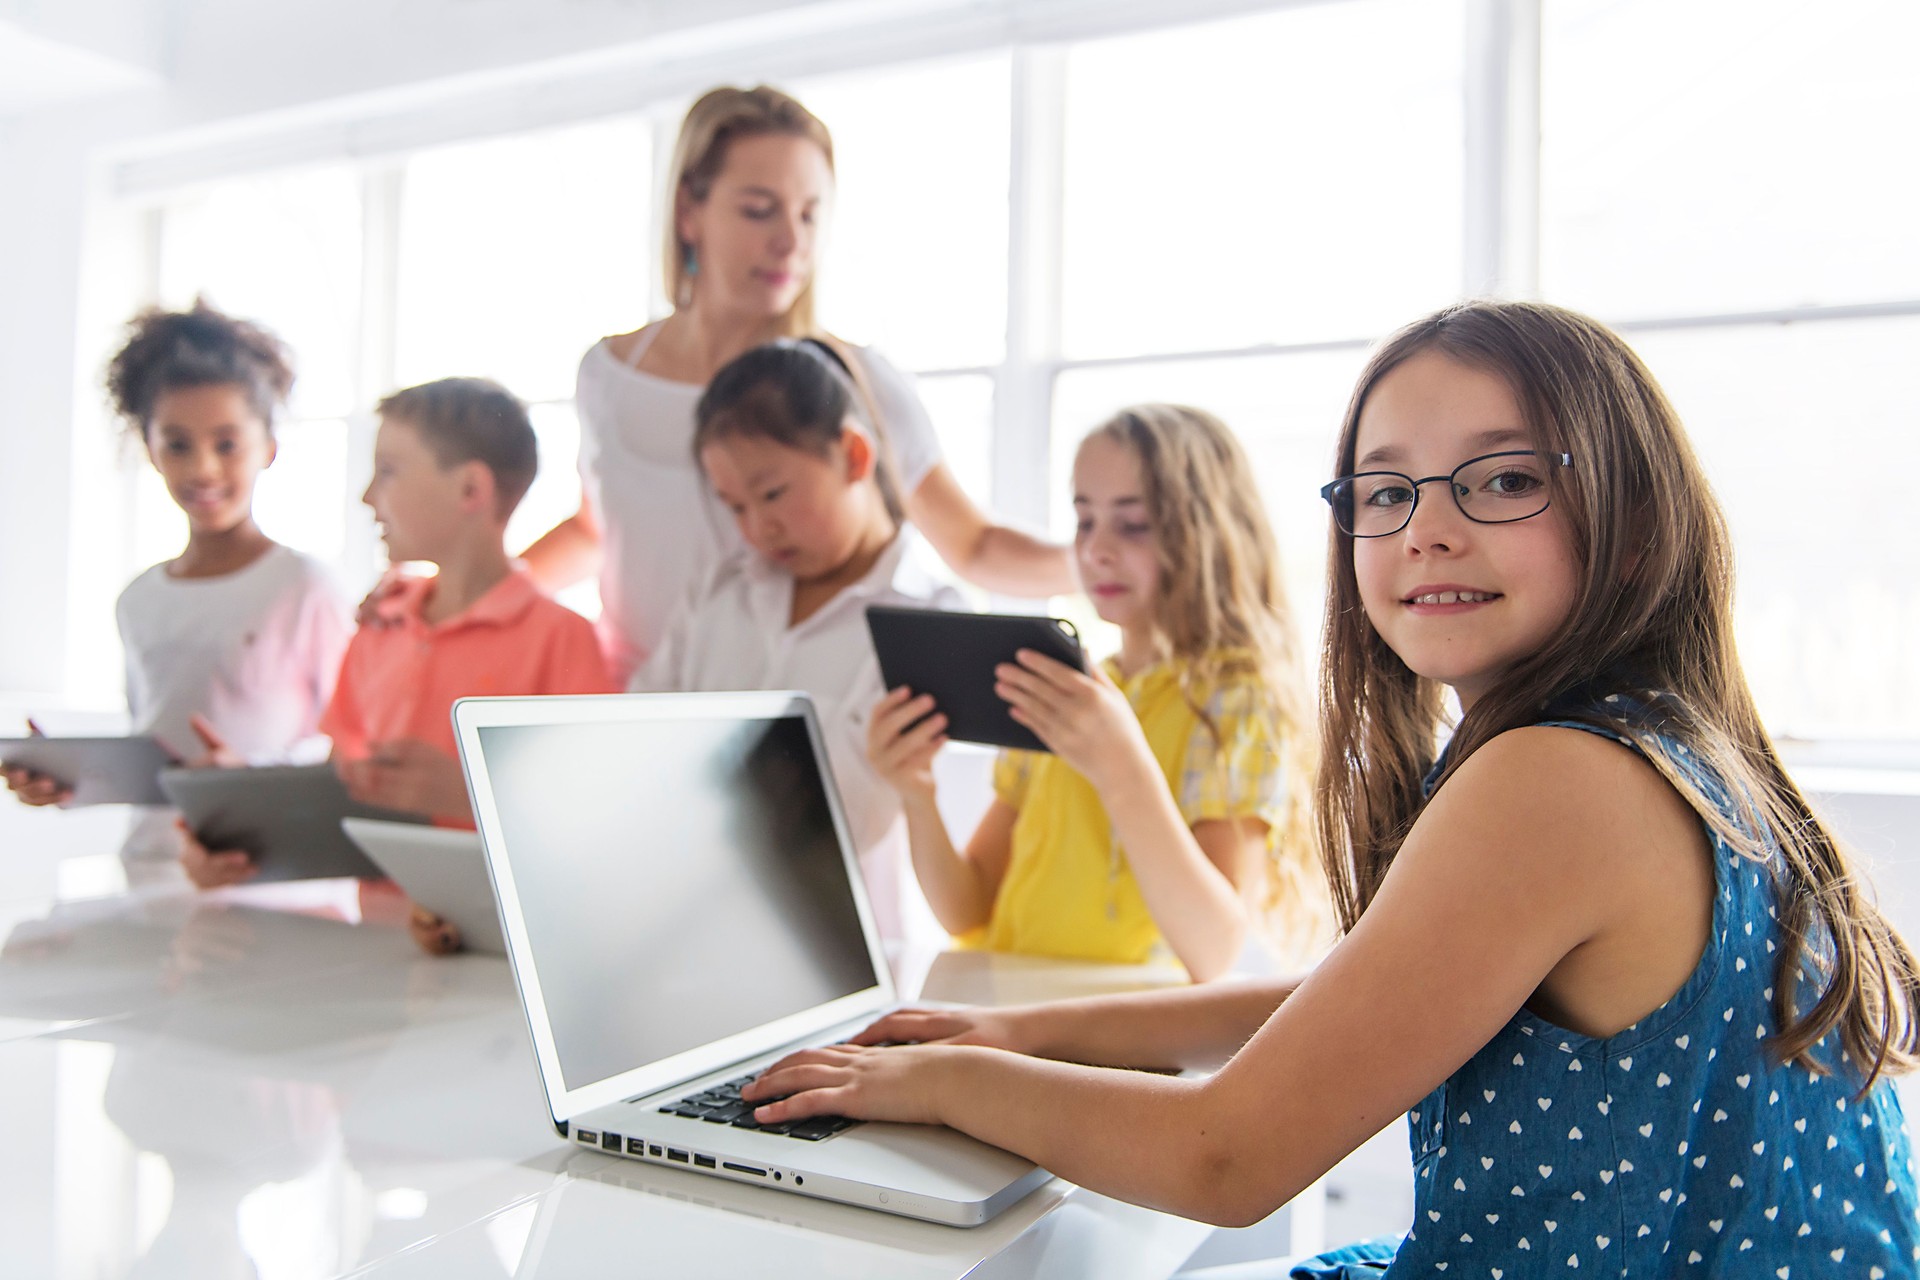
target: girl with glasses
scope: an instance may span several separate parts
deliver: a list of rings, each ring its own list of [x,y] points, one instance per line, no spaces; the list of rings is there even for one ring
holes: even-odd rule
[[[1830,1275],[1911,1276],[1920,1257],[1920,1211],[1903,1114],[1888,1076],[1915,1063],[1920,971],[1781,764],[1747,689],[1733,646],[1729,541],[1722,517],[1672,408],[1635,354],[1597,322],[1543,304],[1476,301],[1416,322],[1387,341],[1364,370],[1338,441],[1323,676],[1318,835],[1346,935],[1309,976],[990,1011],[896,1013],[847,1046],[794,1055],[755,1084],[766,1121],[823,1113],[952,1124],[1102,1192],[1218,1223],[1248,1224],[1283,1204],[1400,1112],[1407,1112],[1415,1164],[1415,1219],[1404,1239],[1373,1242],[1305,1263],[1294,1275]],[[1489,493],[1461,465],[1499,454],[1533,457]],[[1172,1078],[1091,1067],[1217,1065],[1207,1078]],[[1499,521],[1483,505],[1527,490]],[[1442,749],[1449,689],[1461,710]],[[1402,478],[1370,489],[1359,478],[1384,471]]]

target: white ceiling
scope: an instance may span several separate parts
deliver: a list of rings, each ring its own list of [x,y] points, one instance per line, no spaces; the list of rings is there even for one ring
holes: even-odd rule
[[[27,113],[118,93],[158,86],[163,80],[154,70],[31,31],[12,21],[0,17],[0,117]]]

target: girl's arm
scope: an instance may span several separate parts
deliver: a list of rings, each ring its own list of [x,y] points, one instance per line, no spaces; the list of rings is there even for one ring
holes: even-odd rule
[[[944,461],[936,465],[904,499],[908,517],[944,561],[963,579],[987,590],[1022,597],[1040,597],[1077,590],[1070,549],[1007,525],[993,522],[963,490]]]
[[[527,547],[520,557],[539,586],[551,594],[598,573],[602,557],[601,532],[587,496],[583,491],[578,512],[559,523]]]
[[[1100,796],[1113,831],[1155,923],[1193,979],[1203,982],[1225,973],[1240,955],[1246,938],[1248,912],[1238,888],[1253,860],[1248,855],[1248,844],[1263,834],[1259,822],[1208,822],[1200,832],[1189,828],[1125,698],[1097,667],[1086,675],[1036,652],[1022,650],[1017,664],[998,667],[996,691],[1009,702],[1013,719],[1031,728],[1050,748],[1091,782]]]
[[[1166,1079],[1034,1059],[993,1049],[937,1045],[813,1050],[778,1063],[750,1089],[754,1099],[792,1097],[759,1109],[766,1123],[817,1114],[944,1122],[1020,1154],[1095,1191],[1212,1222],[1237,1225],[1260,1220],[1454,1072],[1528,1002],[1555,1010],[1561,1024],[1595,1037],[1615,1034],[1670,998],[1698,962],[1710,930],[1713,888],[1710,854],[1697,819],[1650,767],[1621,748],[1577,731],[1535,728],[1502,735],[1466,762],[1422,814],[1360,922],[1229,1063],[1208,1080]]]
[[[1010,855],[1012,831],[1018,811],[996,798],[978,824],[964,852],[955,850],[931,792],[923,797],[903,798],[913,866],[924,895],[942,927],[952,934],[962,934],[988,923]]]
[[[972,1044],[1087,1065],[1163,1069],[1215,1069],[1239,1051],[1298,985],[1298,979],[1267,977],[1107,995],[1013,1007],[944,1009],[907,1008],[890,1013],[852,1039],[854,1044],[875,1045],[913,1043]]]
[[[964,854],[955,849],[937,805],[931,761],[945,741],[946,716],[934,712],[931,695],[914,696],[904,687],[889,691],[874,708],[867,729],[867,755],[876,772],[899,793],[908,828],[910,855],[919,884],[938,922],[951,934],[961,934],[987,922],[1010,857],[1012,827],[1018,811],[997,798],[977,827]]]

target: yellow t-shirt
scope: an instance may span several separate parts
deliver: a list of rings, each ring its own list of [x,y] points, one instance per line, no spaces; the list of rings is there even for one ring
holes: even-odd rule
[[[962,946],[1130,964],[1147,961],[1162,940],[1094,788],[1083,776],[1053,754],[1008,750],[996,763],[993,782],[997,797],[1020,811],[1013,828],[1010,861],[988,922],[960,938]],[[1245,678],[1195,692],[1219,733],[1218,742],[1181,693],[1178,666],[1165,661],[1124,679],[1111,659],[1104,667],[1132,705],[1149,745],[1186,822],[1252,816],[1266,821],[1271,842],[1283,820],[1285,778],[1275,726],[1262,705],[1257,684]]]

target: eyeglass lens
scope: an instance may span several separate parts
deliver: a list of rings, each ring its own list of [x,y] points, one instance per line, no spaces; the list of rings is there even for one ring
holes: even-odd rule
[[[1546,509],[1549,499],[1547,460],[1533,453],[1512,453],[1471,460],[1452,473],[1448,487],[1460,512],[1479,523],[1503,523],[1528,518]],[[1336,484],[1331,495],[1333,510],[1342,529],[1358,537],[1383,536],[1398,532],[1409,523],[1418,498],[1418,484],[1435,483],[1443,478],[1420,481],[1398,473],[1374,472],[1353,476]]]

